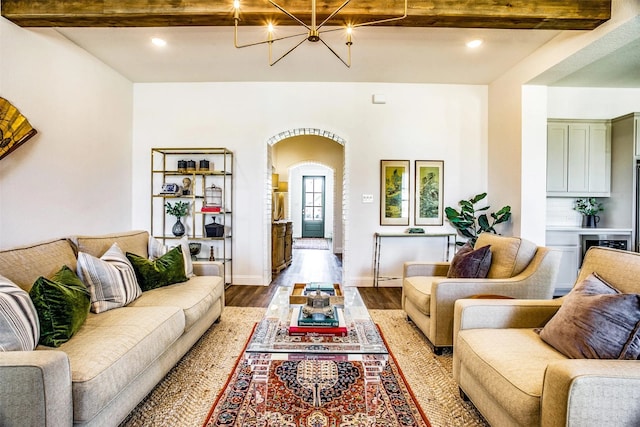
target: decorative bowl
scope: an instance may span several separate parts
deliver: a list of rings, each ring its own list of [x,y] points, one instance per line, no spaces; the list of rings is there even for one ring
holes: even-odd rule
[[[198,254],[201,250],[202,243],[190,242],[189,245],[190,255],[194,256]]]

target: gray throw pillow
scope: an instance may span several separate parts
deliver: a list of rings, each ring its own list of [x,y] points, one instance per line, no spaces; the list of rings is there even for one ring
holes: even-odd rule
[[[540,332],[541,339],[571,359],[637,359],[640,355],[640,294],[623,294],[595,274],[590,274],[567,295],[558,311]]]
[[[492,256],[489,245],[474,250],[471,244],[467,243],[458,250],[451,263],[446,277],[453,278],[486,278],[491,265]]]

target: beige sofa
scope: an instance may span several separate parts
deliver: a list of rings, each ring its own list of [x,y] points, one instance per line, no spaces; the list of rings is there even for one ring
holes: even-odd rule
[[[404,264],[402,299],[402,306],[407,315],[425,335],[432,345],[434,352],[440,353],[443,347],[450,347],[453,343],[453,320],[454,304],[457,299],[488,295],[515,298],[538,299],[549,299],[553,296],[554,284],[559,268],[561,253],[542,247],[538,247],[532,242],[516,237],[507,237],[489,233],[481,233],[474,247],[479,249],[489,244],[492,255],[491,265],[486,279],[446,278],[450,263],[443,262],[433,263],[410,262]]]
[[[110,426],[118,425],[152,389],[221,315],[224,307],[224,286],[220,266],[214,263],[204,267],[194,265],[195,276],[185,282],[147,291],[127,306],[110,310],[99,314],[90,313],[80,330],[68,341],[56,349],[40,346],[34,351],[0,352],[0,426],[68,426],[73,425]],[[58,240],[0,252],[0,273],[27,291],[39,276],[48,277],[65,265],[75,270],[78,250],[100,257],[115,241],[124,250],[146,257],[149,234],[143,230],[109,235]]]
[[[533,328],[543,328],[568,297],[553,300],[458,300],[455,306],[455,325],[456,337],[453,356],[453,374],[464,396],[469,398],[492,426],[640,426],[640,362],[634,360],[570,359],[543,341]],[[587,251],[576,285],[594,271],[622,292],[640,293],[640,254],[597,247]]]

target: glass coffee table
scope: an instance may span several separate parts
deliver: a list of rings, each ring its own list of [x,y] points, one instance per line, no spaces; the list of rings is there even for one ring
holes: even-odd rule
[[[387,349],[376,325],[372,320],[356,287],[347,287],[342,289],[344,297],[344,304],[338,307],[343,309],[347,331],[347,335],[343,337],[337,336],[289,336],[288,328],[294,305],[289,303],[290,287],[279,287],[271,301],[264,317],[257,326],[251,340],[246,349],[246,353],[299,353],[322,354],[353,354],[388,355]]]
[[[358,416],[368,419],[363,425],[375,425],[376,414],[380,400],[381,375],[388,363],[388,351],[376,325],[372,320],[356,287],[347,287],[342,289],[344,297],[343,311],[347,330],[346,336],[319,336],[315,335],[289,336],[288,331],[291,314],[295,306],[288,302],[292,287],[279,287],[271,301],[265,315],[255,328],[252,338],[245,350],[244,357],[252,372],[251,391],[257,418],[267,419],[273,416],[269,399],[279,399],[283,392],[282,372],[284,366],[295,365],[294,373],[285,374],[294,379],[300,389],[310,391],[312,397],[306,397],[319,407],[326,399],[326,393],[335,393],[336,385],[350,380],[344,369],[352,369],[355,365],[359,372],[353,375],[361,380],[362,406],[358,411]]]

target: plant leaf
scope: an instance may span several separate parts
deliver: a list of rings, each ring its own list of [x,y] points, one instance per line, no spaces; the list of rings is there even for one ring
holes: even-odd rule
[[[487,195],[486,191],[485,193],[481,193],[475,196],[471,199],[470,200],[471,203],[474,204],[485,198]]]

